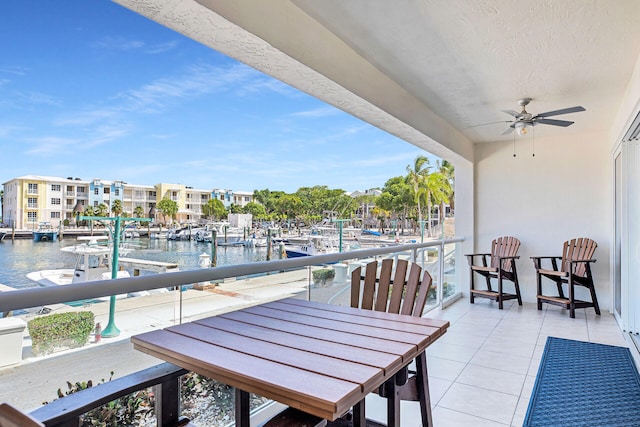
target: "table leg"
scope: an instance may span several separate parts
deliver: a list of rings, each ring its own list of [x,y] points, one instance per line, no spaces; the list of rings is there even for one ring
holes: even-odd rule
[[[249,393],[240,389],[236,388],[235,391],[235,418],[236,426],[241,427],[250,427],[250,404]]]
[[[400,426],[400,400],[398,394],[398,389],[396,385],[396,381],[395,376],[388,380],[385,384],[386,397],[387,401],[387,427],[393,427]]]
[[[428,379],[426,354],[423,352],[415,359],[417,372],[416,374],[417,386],[421,410],[422,424],[425,427],[433,427],[432,412],[430,402],[430,397]]]
[[[366,427],[365,405],[365,401],[364,399],[359,402],[353,407],[353,427]]]

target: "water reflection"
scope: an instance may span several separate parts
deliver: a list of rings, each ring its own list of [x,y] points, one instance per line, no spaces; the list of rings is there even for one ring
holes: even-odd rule
[[[15,288],[33,287],[38,285],[25,276],[32,271],[48,269],[73,268],[75,263],[75,256],[61,251],[62,247],[81,243],[73,237],[55,242],[34,242],[29,239],[7,240],[0,242],[0,283]],[[131,240],[127,239],[127,244],[134,249],[126,257],[174,263],[179,265],[180,270],[191,270],[199,268],[199,258],[202,253],[212,256],[211,244],[192,241],[170,241],[162,239],[152,239],[143,238]],[[240,246],[217,247],[217,266],[247,263],[266,260],[267,251],[265,247],[247,248]]]

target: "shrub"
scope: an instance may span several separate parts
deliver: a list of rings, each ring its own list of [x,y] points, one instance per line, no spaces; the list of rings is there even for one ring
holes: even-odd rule
[[[84,427],[97,426],[103,427],[112,426],[136,426],[143,425],[148,418],[153,415],[154,409],[154,402],[153,395],[150,388],[137,391],[130,394],[114,400],[89,411],[82,416],[80,426]],[[92,387],[94,383],[90,380],[86,382],[67,383],[68,390],[64,392],[59,388],[57,392],[58,399],[69,395]],[[103,378],[98,385],[105,383]],[[111,372],[110,382],[114,372]],[[48,401],[42,404],[48,404]]]
[[[324,269],[313,270],[312,275],[314,283],[318,283],[325,284],[328,280],[332,280],[335,276],[335,272],[333,269],[323,268]]]
[[[29,333],[32,339],[32,348],[35,354],[46,354],[53,351],[57,348],[64,347],[68,347],[73,348],[82,346],[86,344],[94,327],[94,316],[93,312],[83,311],[79,312],[59,313],[47,316],[40,317],[33,319],[28,322]]]

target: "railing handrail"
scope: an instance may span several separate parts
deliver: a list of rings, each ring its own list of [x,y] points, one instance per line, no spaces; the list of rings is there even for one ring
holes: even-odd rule
[[[464,237],[419,243],[388,246],[375,248],[281,260],[266,261],[160,274],[68,284],[69,285],[20,289],[8,292],[3,292],[0,301],[0,312],[4,312],[72,301],[85,300],[126,293],[145,291],[162,288],[177,287],[182,285],[271,272],[301,268],[309,266],[333,263],[346,260],[370,257],[400,252],[405,252],[430,247],[440,247],[445,245],[464,241]]]

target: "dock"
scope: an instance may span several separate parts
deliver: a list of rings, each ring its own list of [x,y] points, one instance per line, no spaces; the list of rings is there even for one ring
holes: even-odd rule
[[[141,270],[154,272],[161,273],[165,273],[170,272],[179,271],[178,264],[176,263],[163,262],[157,261],[140,259],[134,258],[120,257],[118,260],[119,264],[124,265],[134,270],[134,276],[137,276]]]

